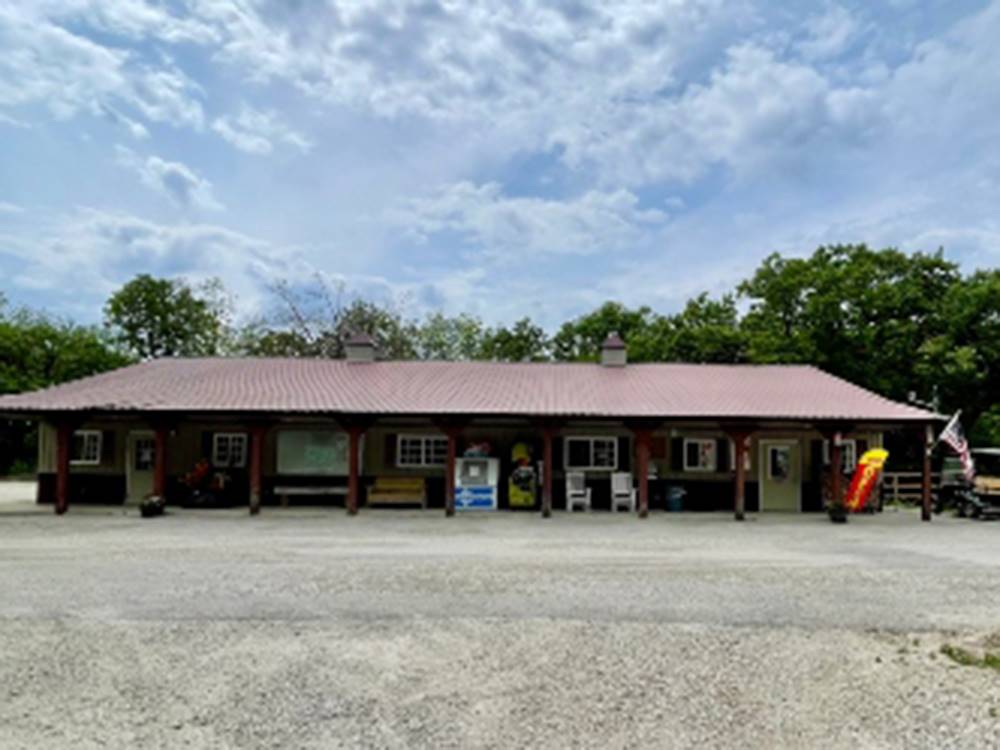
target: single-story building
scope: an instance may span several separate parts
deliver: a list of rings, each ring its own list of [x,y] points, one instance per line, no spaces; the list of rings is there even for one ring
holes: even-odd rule
[[[625,343],[616,336],[608,337],[599,363],[515,363],[376,360],[373,341],[356,335],[344,360],[215,358],[154,360],[35,392],[0,397],[0,415],[39,421],[38,499],[63,513],[73,501],[127,502],[154,495],[176,502],[197,492],[259,512],[260,507],[306,496],[328,496],[351,513],[382,500],[410,499],[454,513],[457,482],[462,483],[462,455],[494,456],[498,471],[493,508],[531,507],[546,515],[564,506],[567,481],[586,488],[589,508],[610,508],[613,484],[620,493],[624,474],[640,516],[665,507],[682,493],[685,510],[730,510],[741,520],[747,511],[820,511],[831,493],[842,493],[848,473],[867,447],[880,446],[886,431],[904,431],[923,447],[937,414],[892,401],[810,366],[682,364],[628,364]],[[924,518],[930,518],[930,463],[924,460]],[[507,479],[525,466],[529,481],[515,492]]]

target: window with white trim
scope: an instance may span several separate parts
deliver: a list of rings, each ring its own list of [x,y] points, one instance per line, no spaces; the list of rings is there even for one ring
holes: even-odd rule
[[[854,472],[857,464],[857,444],[855,439],[845,439],[841,441],[841,452],[842,472],[846,474]],[[824,439],[823,446],[823,462],[825,466],[829,466],[831,461],[830,452],[830,441]]]
[[[241,468],[246,466],[248,436],[244,433],[213,433],[212,466],[217,467]]]
[[[397,439],[396,467],[420,468],[425,467],[443,467],[447,462],[448,438],[440,435],[426,435],[398,434]]]
[[[688,472],[714,472],[717,468],[717,443],[715,439],[685,438],[684,443],[684,470]]]
[[[80,430],[73,433],[70,463],[76,465],[99,465],[101,460],[103,433],[97,430]]]
[[[602,436],[590,437],[571,436],[564,439],[564,467],[569,470],[615,470],[618,466],[618,438]]]

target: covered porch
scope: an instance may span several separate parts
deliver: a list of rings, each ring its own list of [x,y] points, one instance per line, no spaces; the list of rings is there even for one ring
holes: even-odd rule
[[[80,501],[124,502],[150,495],[181,501],[187,479],[200,464],[221,478],[227,505],[245,505],[251,514],[289,502],[325,502],[354,514],[368,505],[379,479],[411,479],[423,486],[424,506],[451,516],[456,512],[456,462],[473,445],[498,461],[496,508],[513,510],[508,481],[515,467],[514,446],[526,447],[534,477],[533,501],[515,507],[547,517],[565,508],[567,474],[582,474],[595,511],[610,510],[613,474],[629,474],[638,517],[668,508],[671,490],[684,491],[683,510],[731,512],[738,521],[757,511],[820,511],[826,498],[845,492],[847,474],[865,448],[880,444],[883,432],[901,426],[881,423],[707,420],[585,420],[469,415],[430,416],[358,414],[301,415],[279,414],[129,415],[124,414],[55,415],[47,421],[40,443],[39,502],[52,502],[58,514]],[[930,520],[930,462],[924,458],[921,515]],[[905,432],[922,446],[927,439],[925,426],[908,425]]]

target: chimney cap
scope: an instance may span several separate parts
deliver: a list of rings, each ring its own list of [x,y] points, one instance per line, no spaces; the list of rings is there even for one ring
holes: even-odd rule
[[[626,349],[626,342],[620,337],[617,331],[613,331],[609,333],[602,346],[603,349]]]

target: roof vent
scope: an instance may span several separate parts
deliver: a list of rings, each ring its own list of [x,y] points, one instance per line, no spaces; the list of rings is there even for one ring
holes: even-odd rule
[[[617,332],[612,331],[605,340],[602,346],[601,359],[601,365],[610,367],[624,367],[627,362],[627,349],[624,340],[619,336]]]
[[[345,342],[345,348],[346,358],[348,362],[369,363],[374,361],[376,349],[375,342],[371,337],[364,333],[360,332],[356,332],[347,338]]]

